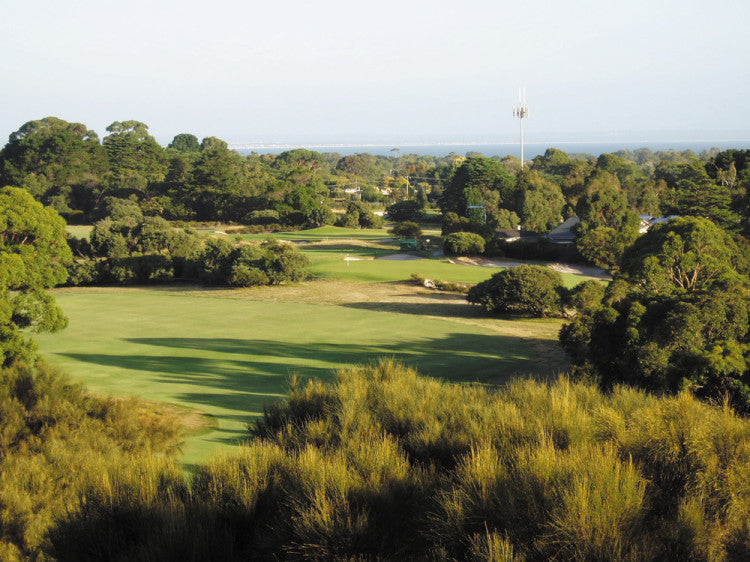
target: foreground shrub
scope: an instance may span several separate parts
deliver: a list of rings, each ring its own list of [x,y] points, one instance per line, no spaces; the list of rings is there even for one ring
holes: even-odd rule
[[[133,463],[150,462],[151,452],[175,453],[181,436],[181,427],[173,417],[153,412],[153,407],[134,400],[125,401],[108,398],[96,398],[86,394],[82,386],[73,384],[64,376],[42,363],[35,367],[17,364],[0,372],[0,521],[0,552],[3,560],[38,558],[42,548],[46,548],[45,532],[57,521],[66,518],[81,495],[91,487],[102,490],[102,479],[128,469]]]
[[[62,517],[49,535],[49,553],[61,560],[139,559],[178,560],[313,559],[338,560],[551,560],[645,560],[748,559],[750,540],[746,516],[750,507],[750,422],[739,418],[727,407],[710,407],[685,394],[671,398],[659,398],[621,386],[605,396],[595,387],[562,378],[552,385],[519,379],[498,390],[469,385],[453,385],[418,376],[415,371],[387,361],[374,365],[340,371],[332,384],[293,382],[287,401],[269,405],[250,431],[255,441],[237,454],[221,456],[199,468],[189,488],[169,466],[158,462],[136,463],[123,473],[110,471],[89,489],[71,517]]]

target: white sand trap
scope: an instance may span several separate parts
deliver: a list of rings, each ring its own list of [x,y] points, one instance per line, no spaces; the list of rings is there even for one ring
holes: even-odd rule
[[[545,266],[562,273],[569,273],[598,279],[611,280],[612,276],[606,271],[597,267],[574,264],[553,263]],[[503,258],[489,259],[478,257],[458,257],[450,259],[451,263],[484,267],[503,268],[509,268],[518,267],[526,262]]]

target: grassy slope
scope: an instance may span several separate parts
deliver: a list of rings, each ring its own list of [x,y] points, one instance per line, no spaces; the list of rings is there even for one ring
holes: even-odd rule
[[[81,376],[93,391],[122,395],[133,394],[204,411],[218,419],[217,428],[187,441],[184,460],[191,465],[244,437],[245,424],[262,410],[263,403],[283,395],[289,375],[329,377],[334,369],[344,365],[366,362],[378,356],[391,356],[419,368],[422,373],[453,380],[500,381],[513,374],[536,369],[529,360],[537,356],[536,342],[548,347],[560,324],[556,321],[517,327],[527,335],[544,332],[538,340],[505,334],[471,307],[454,299],[434,304],[434,294],[423,295],[427,309],[418,302],[383,303],[381,295],[372,300],[353,292],[349,301],[335,304],[317,304],[309,297],[273,302],[264,299],[285,288],[254,291],[242,290],[191,291],[183,289],[61,289],[55,295],[71,322],[64,332],[37,336],[42,354],[52,363]],[[324,283],[318,290],[312,282],[313,292],[345,292],[346,283],[337,289]],[[536,365],[550,375],[550,365]],[[395,287],[395,295],[409,290]],[[565,368],[558,356],[557,368]]]

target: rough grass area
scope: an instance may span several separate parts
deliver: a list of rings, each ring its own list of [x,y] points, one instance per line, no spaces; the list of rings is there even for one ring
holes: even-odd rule
[[[459,296],[439,294],[405,284],[373,284],[320,281],[297,286],[239,290],[168,287],[161,289],[115,288],[61,289],[54,294],[71,322],[62,333],[39,335],[40,351],[50,362],[83,379],[91,390],[121,396],[134,395],[204,412],[216,418],[216,426],[188,439],[184,449],[184,461],[191,466],[219,449],[231,447],[244,436],[246,423],[262,412],[263,403],[283,396],[290,375],[328,379],[336,368],[388,356],[420,369],[425,374],[455,381],[502,382],[514,374],[533,373],[546,377],[568,367],[555,340],[560,321],[504,320],[487,317]]]

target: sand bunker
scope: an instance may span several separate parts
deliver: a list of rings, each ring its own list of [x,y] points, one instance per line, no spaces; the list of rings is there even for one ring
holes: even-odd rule
[[[553,263],[546,266],[561,273],[569,273],[599,279],[611,280],[612,276],[606,271],[602,269],[594,267],[575,264]],[[477,257],[458,257],[450,259],[451,263],[484,267],[505,268],[517,267],[526,263],[521,261],[499,258],[493,259],[489,259]]]

